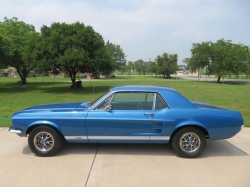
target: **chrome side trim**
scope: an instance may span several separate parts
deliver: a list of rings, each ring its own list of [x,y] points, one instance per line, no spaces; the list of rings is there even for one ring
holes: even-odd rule
[[[66,140],[88,140],[87,136],[64,136]]]
[[[65,136],[65,139],[68,140],[168,140],[171,138],[168,136],[150,136],[150,138],[147,136],[87,136],[89,137],[85,136]]]
[[[15,130],[11,128],[13,127],[10,127],[9,130],[10,134],[11,133],[21,134],[23,132],[20,130]]]
[[[168,136],[150,136],[150,140],[168,140],[171,138]]]
[[[88,136],[88,139],[91,140],[149,140],[149,137],[147,136]]]

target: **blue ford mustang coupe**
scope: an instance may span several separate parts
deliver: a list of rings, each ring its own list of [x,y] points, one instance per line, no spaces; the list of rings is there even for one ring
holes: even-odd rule
[[[12,119],[13,126],[9,128],[9,132],[16,133],[21,136],[28,136],[28,143],[31,150],[38,156],[51,156],[57,153],[61,148],[65,140],[71,143],[171,143],[174,150],[180,157],[192,158],[196,157],[202,153],[206,146],[207,139],[214,140],[230,138],[239,132],[243,126],[243,119],[240,112],[220,108],[206,104],[200,101],[189,101],[174,89],[162,87],[150,86],[121,86],[111,88],[99,98],[92,102],[67,103],[43,105],[36,106],[24,109],[13,114]]]

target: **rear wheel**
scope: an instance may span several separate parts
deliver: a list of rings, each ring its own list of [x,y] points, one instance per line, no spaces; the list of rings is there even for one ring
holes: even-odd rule
[[[32,130],[28,138],[28,143],[30,148],[32,152],[38,156],[42,156],[42,157],[55,155],[61,148],[63,144],[63,140],[61,136],[57,131],[50,127],[45,126],[41,126]]]
[[[206,140],[205,135],[203,132],[196,128],[191,127],[187,127],[180,130],[175,134],[172,140],[172,146],[175,152],[180,156],[186,158],[194,158],[200,155],[204,150],[206,146]]]

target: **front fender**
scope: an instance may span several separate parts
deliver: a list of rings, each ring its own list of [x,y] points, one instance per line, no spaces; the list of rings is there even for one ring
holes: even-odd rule
[[[55,128],[59,131],[61,132],[61,131],[60,127],[56,124],[50,121],[44,120],[39,120],[41,121],[36,121],[31,123],[28,127],[26,133],[26,135],[30,133],[30,129],[32,129],[37,126],[46,125],[51,126]]]

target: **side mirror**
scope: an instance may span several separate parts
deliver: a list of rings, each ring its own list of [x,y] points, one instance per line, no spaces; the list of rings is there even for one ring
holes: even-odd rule
[[[112,109],[112,105],[109,105],[105,107],[104,110],[105,111],[111,111]]]

